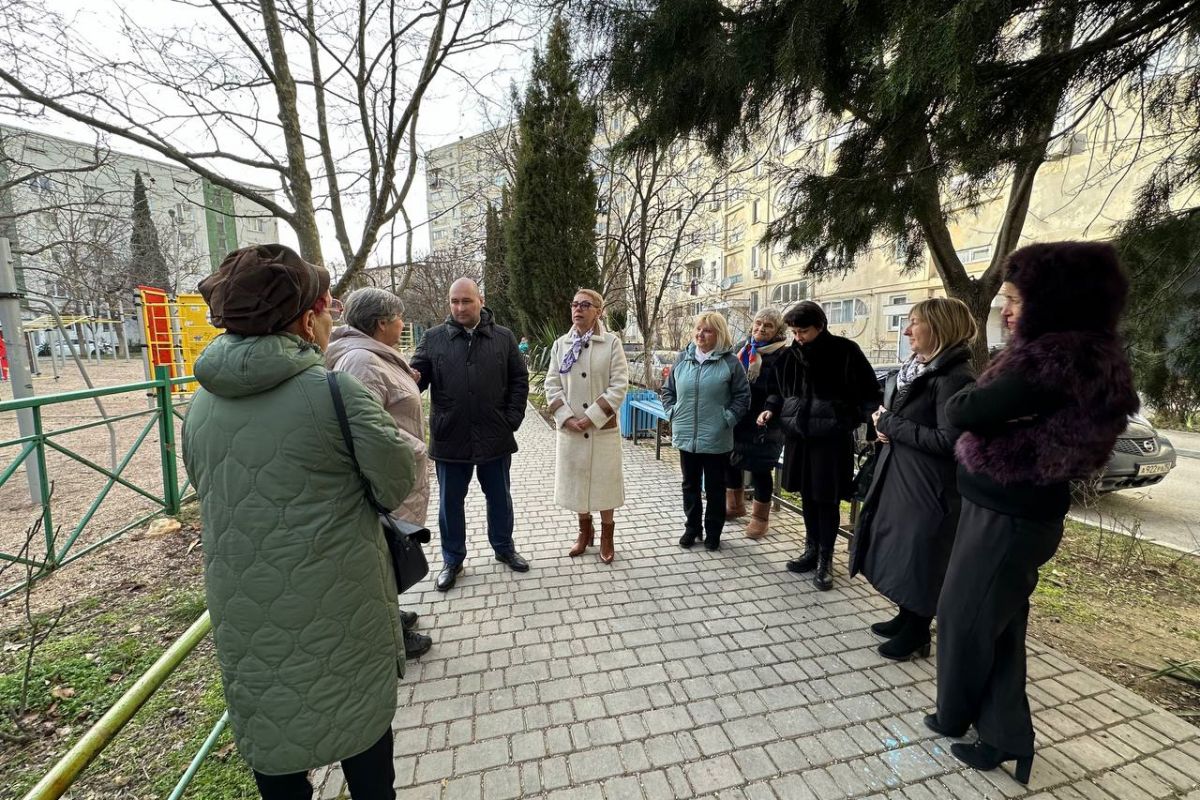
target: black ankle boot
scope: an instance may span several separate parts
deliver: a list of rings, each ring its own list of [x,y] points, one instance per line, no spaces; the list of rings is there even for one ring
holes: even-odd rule
[[[700,537],[699,531],[685,530],[679,541],[679,546],[683,548],[691,548]]]
[[[879,646],[878,651],[881,655],[892,660],[905,661],[918,656],[925,657],[929,656],[931,639],[929,631],[930,620],[910,612],[902,611],[903,618],[900,631],[892,638]]]
[[[1027,785],[1029,780],[1034,755],[1020,756],[1002,751],[981,741],[977,741],[972,744],[952,744],[951,749],[952,754],[961,761],[978,770],[985,771],[990,771],[1007,761],[1016,761],[1013,778],[1022,784]]]
[[[787,562],[786,568],[793,573],[805,573],[813,570],[817,563],[818,557],[818,549],[815,543],[807,542],[801,557]]]
[[[871,631],[877,635],[886,638],[891,638],[899,633],[903,626],[906,613],[902,607],[899,607],[897,615],[887,621],[874,623],[870,626]]]
[[[820,591],[827,591],[833,588],[832,573],[832,551],[821,551],[818,555],[816,569],[816,574],[814,575],[813,582],[814,587]]]

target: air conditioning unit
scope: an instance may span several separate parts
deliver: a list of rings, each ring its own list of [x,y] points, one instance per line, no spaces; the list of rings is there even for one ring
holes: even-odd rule
[[[753,277],[757,279],[765,278],[767,273],[766,269],[762,268],[753,268],[751,271]]]

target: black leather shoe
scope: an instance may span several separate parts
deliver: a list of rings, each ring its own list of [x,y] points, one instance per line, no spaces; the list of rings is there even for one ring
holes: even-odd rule
[[[507,565],[514,571],[523,573],[529,571],[530,567],[529,563],[521,556],[514,551],[508,553],[496,554],[496,560]]]
[[[685,548],[691,548],[699,538],[699,533],[690,531],[685,531],[679,541],[679,546]]]
[[[416,612],[400,610],[399,614],[403,630],[407,632],[416,627],[419,616]]]
[[[706,537],[704,542],[706,550],[711,551],[716,551],[720,549],[720,536],[719,535]]]
[[[832,553],[819,553],[816,571],[813,580],[814,587],[820,591],[827,591],[833,588],[832,573]]]
[[[801,556],[798,558],[787,562],[786,566],[789,571],[800,574],[811,571],[816,567],[818,556],[818,552],[815,545],[809,545],[805,549]]]
[[[978,770],[989,771],[994,769],[1006,761],[1016,761],[1013,778],[1023,785],[1028,785],[1034,755],[1020,756],[1002,751],[981,741],[977,741],[972,744],[959,743],[951,746],[951,753],[961,761]]]
[[[435,587],[438,591],[445,592],[454,586],[457,576],[464,569],[460,563],[456,565],[446,565],[438,574],[435,581]]]
[[[428,651],[432,645],[432,638],[413,631],[404,631],[404,643],[406,659],[416,659]]]
[[[959,729],[952,729],[942,725],[939,721],[936,714],[929,714],[924,717],[923,721],[925,726],[932,731],[940,735],[952,738],[959,738],[965,735],[967,731],[966,727]]]

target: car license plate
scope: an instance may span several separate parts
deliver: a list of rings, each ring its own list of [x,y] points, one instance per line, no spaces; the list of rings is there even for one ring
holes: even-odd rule
[[[1152,475],[1165,474],[1169,472],[1171,468],[1170,463],[1153,463],[1149,464],[1143,464],[1139,465],[1137,475]]]

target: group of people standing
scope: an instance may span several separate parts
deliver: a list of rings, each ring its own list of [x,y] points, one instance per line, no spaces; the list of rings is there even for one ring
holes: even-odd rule
[[[842,502],[866,486],[849,563],[898,607],[894,618],[871,625],[885,658],[928,656],[937,619],[937,708],[925,721],[934,732],[958,738],[974,725],[978,739],[951,747],[956,757],[981,770],[1015,759],[1017,780],[1028,781],[1035,741],[1025,687],[1025,628],[1038,570],[1057,550],[1069,501],[1068,482],[1099,470],[1138,402],[1116,329],[1128,286],[1111,246],[1063,242],[1026,247],[1010,256],[1002,292],[1009,344],[976,380],[970,358],[978,332],[965,304],[935,297],[913,307],[905,331],[913,356],[881,386],[859,346],[830,332],[824,310],[812,301],[757,313],[747,340],[735,345],[724,317],[712,311],[696,316],[692,341],[678,356],[661,395],[682,467],[683,546],[719,550],[726,521],[746,516],[745,477],[753,493],[744,535],[755,540],[768,534],[775,469],[782,459],[781,486],[800,496],[805,526],[804,552],[785,566],[829,590]],[[424,526],[431,492],[427,463],[432,460],[438,483],[442,565],[434,586],[444,592],[454,586],[467,556],[464,499],[473,476],[485,494],[488,539],[497,560],[518,573],[530,568],[514,546],[510,467],[530,387],[525,358],[512,331],[496,323],[472,280],[454,282],[447,321],[427,332],[410,362],[396,348],[404,327],[402,302],[386,291],[360,288],[341,304],[329,294],[329,273],[278,244],[236,250],[201,286],[215,325],[226,329],[196,362],[197,392],[183,430],[184,459],[202,504],[206,589],[233,733],[264,798],[310,797],[307,769],[340,760],[354,799],[393,798],[392,728],[398,675],[432,643],[414,630],[418,615],[399,609],[387,550],[354,464],[380,503],[408,522]],[[580,557],[596,544],[595,514],[600,516],[598,560],[616,560],[616,510],[625,503],[618,417],[630,373],[619,337],[605,329],[603,296],[581,288],[570,301],[572,326],[552,347],[544,389],[557,434],[554,502],[576,514],[579,528],[567,556]],[[854,433],[864,425],[875,448],[871,472],[855,474]],[[326,379],[332,369],[345,401],[352,449],[341,435]],[[430,429],[427,438],[420,397],[429,391]]]

